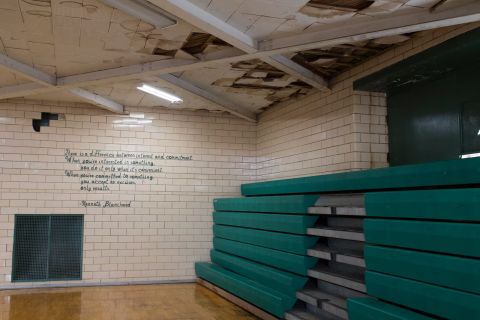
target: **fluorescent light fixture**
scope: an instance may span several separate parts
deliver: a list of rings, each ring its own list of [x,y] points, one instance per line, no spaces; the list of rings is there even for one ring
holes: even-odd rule
[[[180,103],[184,101],[180,98],[155,87],[145,84],[141,84],[143,85],[136,88],[142,91],[153,95],[166,100],[170,102],[171,103]]]
[[[130,114],[129,112],[129,117],[132,118],[143,119],[145,118],[145,114],[143,113],[137,113],[131,112]]]
[[[148,124],[152,123],[152,120],[146,119],[139,120],[137,119],[124,119],[120,120],[116,120],[112,122],[115,124]]]
[[[462,159],[471,158],[480,157],[480,153],[473,153],[471,154],[464,154],[459,157]]]
[[[138,114],[131,113],[127,118],[119,119],[115,120],[112,122],[114,127],[117,128],[127,127],[130,128],[136,128],[145,127],[145,125],[150,124],[153,122],[151,119],[144,119],[144,114],[142,113],[136,113]]]

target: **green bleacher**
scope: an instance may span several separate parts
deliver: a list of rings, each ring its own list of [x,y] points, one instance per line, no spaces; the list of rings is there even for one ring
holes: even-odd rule
[[[222,225],[227,225],[246,228],[251,228],[272,231],[299,234],[304,234],[306,229],[314,225],[319,218],[316,216],[298,215],[286,214],[273,214],[253,212],[252,213],[248,212],[215,211],[213,214],[213,220],[215,224]]]
[[[453,320],[480,319],[480,295],[429,284],[400,277],[388,275],[371,271],[367,271],[365,275],[367,286],[368,294],[386,301],[440,317]]]
[[[416,219],[437,220],[462,221],[480,221],[480,188],[460,188],[456,189],[443,189],[404,191],[390,192],[374,192],[365,194],[365,204],[368,209],[367,216],[371,217],[394,218]]]
[[[428,283],[474,293],[480,294],[480,260],[476,259],[468,258],[410,250],[406,250],[386,247],[366,245],[364,253],[368,271],[369,270],[425,282]]]
[[[326,194],[359,192],[365,194],[366,217],[363,227],[366,243],[364,255],[367,270],[365,276],[367,291],[371,298],[354,298],[348,300],[348,315],[350,320],[371,320],[375,319],[398,320],[422,320],[442,318],[455,319],[480,319],[480,217],[480,188],[475,188],[480,182],[480,159],[465,159],[424,164],[247,184],[241,186],[243,197],[215,199],[213,218],[215,224],[211,263],[196,263],[197,276],[280,318],[295,305],[297,292],[307,284],[308,270],[317,266],[319,259],[306,254],[322,238],[307,235],[307,230],[322,222],[320,216],[308,214],[308,209]]]
[[[228,254],[215,250],[211,250],[211,261],[238,274],[248,277],[252,277],[258,282],[264,285],[272,288],[280,292],[290,295],[294,294],[306,284],[308,278],[292,273],[280,270],[276,268],[272,267],[233,255]]]
[[[213,230],[215,237],[241,242],[247,243],[258,246],[279,250],[286,252],[302,255],[306,255],[308,249],[312,248],[318,241],[318,237],[285,233],[266,231],[262,230],[218,225],[214,225]]]
[[[348,300],[349,320],[433,320],[433,318],[396,306],[371,298],[353,298]]]
[[[480,159],[476,158],[468,159],[443,161],[424,164],[410,165],[334,174],[316,176],[246,184],[241,185],[242,196],[259,196],[287,194],[300,194],[336,192],[401,189],[410,188],[448,186],[460,186],[480,183]]]
[[[237,198],[223,198],[214,200],[213,204],[216,211],[236,211],[255,212],[299,214],[306,214],[308,208],[314,204],[319,197],[315,195],[292,195],[288,196],[279,196],[259,197]]]
[[[452,222],[426,221],[407,220],[365,219],[364,226],[365,237],[367,242],[373,244],[413,249],[441,253],[454,254],[472,257],[480,257],[480,224]]]

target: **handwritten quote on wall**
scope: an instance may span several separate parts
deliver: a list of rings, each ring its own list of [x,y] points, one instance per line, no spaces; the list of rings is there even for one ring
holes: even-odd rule
[[[65,170],[65,176],[70,177],[78,178],[79,182],[79,190],[87,192],[110,191],[114,185],[132,185],[150,183],[156,179],[157,175],[163,172],[163,168],[158,164],[167,161],[190,161],[194,159],[192,155],[163,154],[136,152],[108,151],[100,150],[76,151],[69,149],[65,149],[64,157],[67,163],[77,165],[76,170]],[[96,202],[81,201],[81,205],[85,207],[122,207],[124,205],[110,201]]]

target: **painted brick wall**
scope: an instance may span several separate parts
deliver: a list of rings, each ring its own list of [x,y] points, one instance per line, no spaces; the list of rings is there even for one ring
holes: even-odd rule
[[[353,91],[353,81],[386,67],[451,38],[480,26],[476,23],[424,32],[394,49],[367,61],[333,80],[331,91],[312,94],[295,102],[276,106],[260,115],[257,132],[257,179],[262,181],[267,180],[382,167],[388,166],[387,158],[388,148],[388,135],[386,121],[387,111],[385,95],[379,93],[357,92]]]
[[[255,125],[228,115],[203,112],[176,111],[164,109],[129,110],[142,113],[153,122],[140,127],[119,127],[115,122],[124,118],[87,105],[68,106],[54,103],[42,104],[27,102],[0,102],[0,286],[9,285],[7,279],[11,272],[14,214],[85,214],[83,282],[190,280],[194,278],[193,261],[208,260],[211,243],[211,215],[213,198],[239,195],[239,184],[255,179]],[[76,153],[98,150],[102,152],[163,155],[192,157],[191,160],[155,160],[155,166],[137,166],[137,168],[161,168],[162,172],[152,173],[153,179],[135,180],[136,184],[107,184],[109,191],[84,191],[88,184],[81,184],[82,177],[66,176],[65,170],[74,173],[97,174],[102,171],[80,169],[82,164],[68,162],[65,157],[66,149]],[[64,114],[65,120],[52,121],[37,134],[32,128],[32,119],[40,117],[40,111]],[[104,207],[107,200],[114,204],[130,205],[130,207]],[[102,207],[83,207],[82,201],[95,204],[99,202]],[[77,156],[83,161],[102,158]],[[123,177],[114,181],[132,181]],[[92,183],[89,187],[104,187]],[[117,160],[132,161],[124,157]]]

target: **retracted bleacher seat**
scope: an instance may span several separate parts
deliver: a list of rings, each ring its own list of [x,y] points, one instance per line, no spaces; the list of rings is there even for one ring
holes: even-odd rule
[[[196,263],[197,276],[280,318],[289,320],[328,319],[372,320],[377,319],[393,320],[464,319],[480,319],[480,187],[480,159],[467,159],[433,163],[247,184],[242,185],[242,198],[214,199],[212,263]]]

